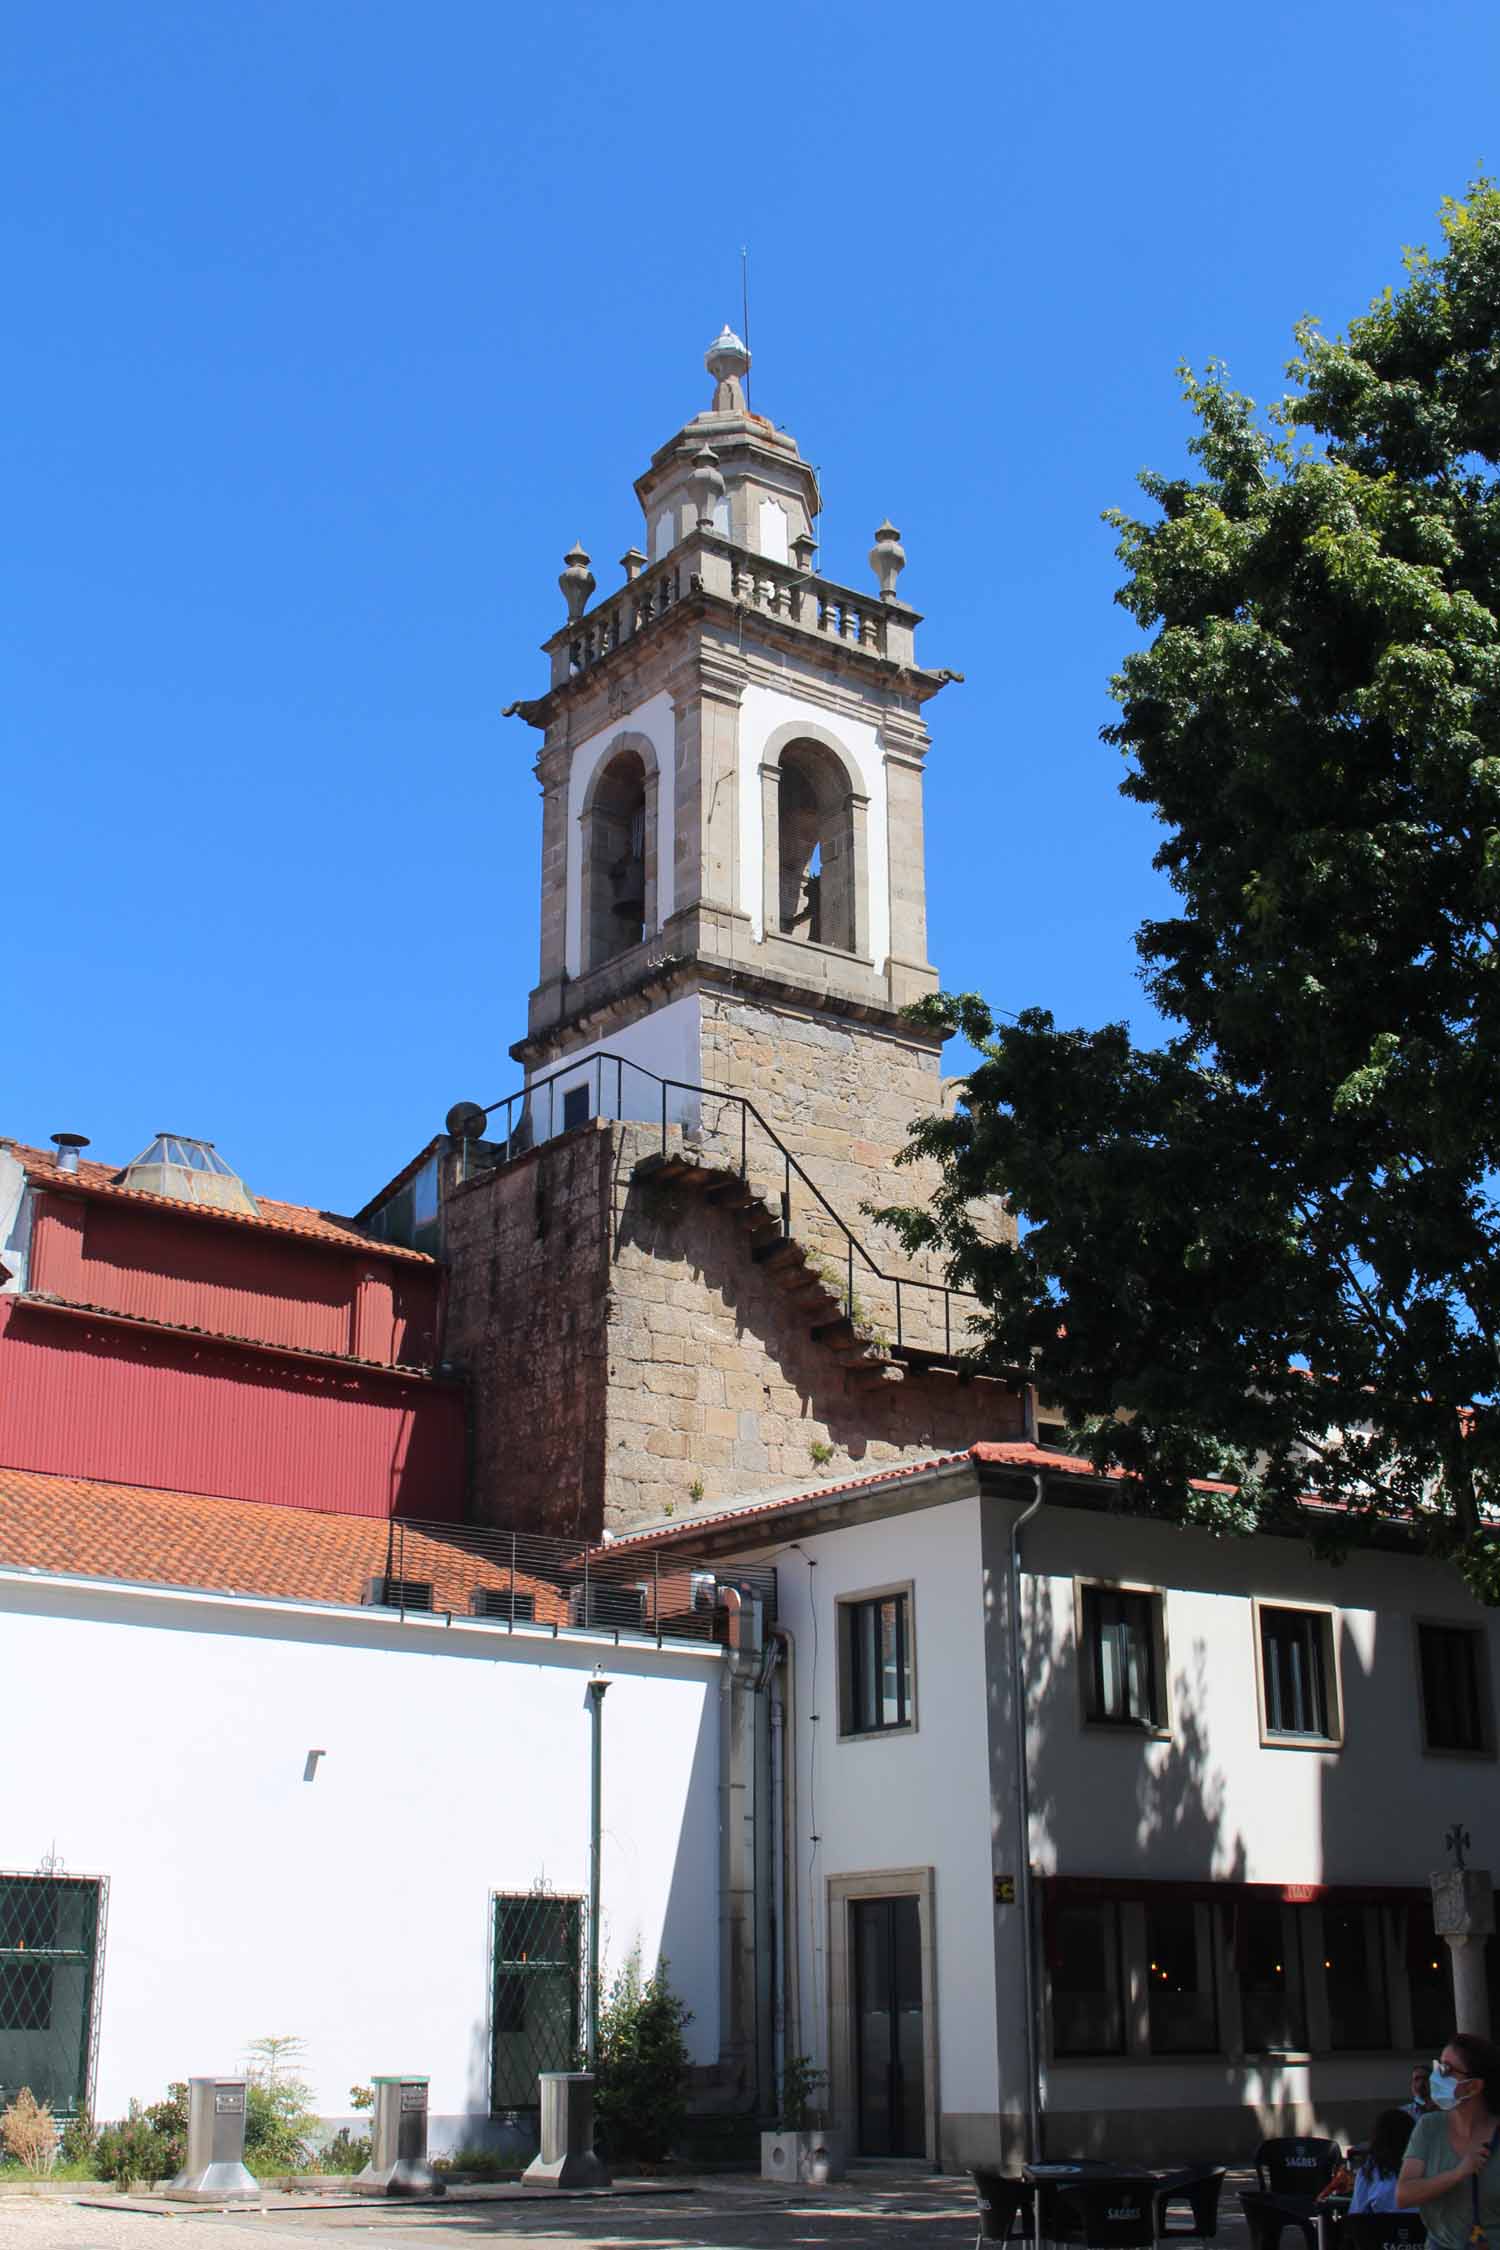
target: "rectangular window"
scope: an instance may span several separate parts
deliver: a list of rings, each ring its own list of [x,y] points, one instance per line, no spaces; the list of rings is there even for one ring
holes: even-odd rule
[[[1336,1739],[1332,1681],[1331,1623],[1326,1612],[1266,1607],[1259,1610],[1264,1726],[1267,1737],[1327,1741]]]
[[[1329,1905],[1322,1907],[1324,1963],[1331,2045],[1332,2050],[1382,2049],[1390,2046],[1390,2027],[1380,1910],[1373,1907]]]
[[[1160,1597],[1151,1593],[1126,1591],[1097,1585],[1085,1585],[1081,1588],[1085,1709],[1090,1722],[1151,1729],[1161,1726],[1164,1718],[1157,1653]]]
[[[1153,2054],[1198,2054],[1216,2051],[1219,2044],[1216,1981],[1214,1959],[1214,1917],[1208,1904],[1150,1903],[1145,1909],[1148,1980],[1150,2046]]]
[[[1490,1746],[1481,1632],[1468,1627],[1420,1623],[1417,1628],[1425,1747],[1433,1751],[1484,1752]]]
[[[535,1596],[533,1592],[519,1591],[513,1592],[507,1587],[486,1587],[475,1590],[474,1598],[474,1614],[493,1619],[516,1622],[533,1622],[535,1617]]]
[[[96,1968],[104,1886],[98,1880],[37,1875],[0,1875],[0,2108],[6,2107],[24,2085],[57,2113],[73,2113],[89,2100],[96,2004]]]
[[[1413,2045],[1418,2053],[1438,2054],[1453,2028],[1454,2006],[1446,1943],[1434,1935],[1432,1911],[1426,1903],[1406,1909],[1406,1960],[1410,1997]]]
[[[842,1602],[839,1606],[841,1715],[841,1733],[848,1735],[888,1731],[909,1726],[913,1719],[913,1670],[910,1621],[910,1593],[902,1589],[875,1597]]]
[[[1121,2054],[1125,2047],[1119,1906],[1113,1901],[1060,1904],[1053,1915],[1049,1939],[1053,2044],[1057,2057]]]
[[[587,1083],[580,1083],[566,1089],[563,1094],[562,1111],[562,1128],[566,1133],[588,1121],[592,1113],[591,1088]]]
[[[1234,1904],[1234,1942],[1241,1997],[1243,2043],[1246,2053],[1306,2051],[1308,2037],[1305,1998],[1304,1961],[1305,1926],[1308,1909],[1271,1900],[1242,1898]]]
[[[498,1894],[494,1901],[493,1982],[491,2013],[491,2110],[496,2113],[539,2106],[538,2072],[572,2069],[581,2043],[583,1900],[538,1891],[530,1894]]]

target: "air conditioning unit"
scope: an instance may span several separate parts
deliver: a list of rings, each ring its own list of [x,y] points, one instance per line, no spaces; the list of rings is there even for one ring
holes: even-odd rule
[[[718,1580],[713,1572],[695,1571],[690,1574],[691,1607],[694,1612],[711,1612],[719,1606]]]
[[[362,1596],[362,1605],[431,1612],[433,1608],[433,1583],[378,1575],[367,1580]]]
[[[535,1595],[531,1592],[518,1590],[513,1595],[508,1587],[484,1587],[474,1590],[471,1601],[471,1613],[476,1616],[519,1622],[535,1622]]]
[[[647,1589],[644,1584],[615,1584],[592,1582],[587,1585],[574,1588],[570,1601],[570,1621],[577,1628],[631,1629],[640,1630],[645,1625]]]

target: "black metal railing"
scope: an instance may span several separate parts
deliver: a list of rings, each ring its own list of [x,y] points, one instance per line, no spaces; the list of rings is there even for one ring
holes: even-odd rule
[[[759,1602],[766,1620],[775,1616],[775,1569],[718,1564],[671,1550],[646,1551],[531,1533],[395,1518],[389,1524],[385,1572],[367,1587],[367,1601],[405,1613],[487,1618],[510,1627],[558,1634],[571,1631],[610,1635],[615,1640],[715,1642],[731,1639],[731,1613],[748,1602]]]
[[[504,1133],[489,1135],[490,1160],[501,1164],[591,1117],[659,1127],[661,1154],[671,1154],[670,1134],[676,1125],[688,1146],[707,1139],[723,1148],[747,1185],[751,1176],[752,1129],[769,1148],[771,1177],[780,1174],[779,1214],[781,1239],[792,1237],[794,1187],[816,1206],[839,1242],[842,1274],[822,1276],[852,1324],[899,1351],[923,1348],[954,1356],[955,1312],[962,1324],[981,1303],[976,1294],[948,1283],[885,1270],[748,1096],[658,1074],[624,1056],[600,1050],[486,1106],[485,1120],[504,1114]],[[738,1116],[727,1134],[703,1121],[707,1104]],[[856,1275],[869,1291],[879,1291],[879,1303],[867,1305],[860,1299]],[[894,1330],[884,1335],[878,1315],[891,1306]],[[923,1322],[912,1319],[913,1293],[929,1315]],[[635,1091],[635,1080],[655,1090],[649,1096]],[[539,1131],[544,1096],[546,1129]]]

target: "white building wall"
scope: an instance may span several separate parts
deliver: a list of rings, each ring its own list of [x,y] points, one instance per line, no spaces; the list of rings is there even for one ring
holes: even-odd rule
[[[754,940],[764,940],[763,823],[759,770],[771,734],[786,724],[806,725],[817,734],[830,733],[844,746],[859,773],[869,802],[866,823],[870,955],[877,970],[883,970],[890,951],[889,862],[886,771],[877,728],[783,691],[751,683],[742,693],[739,727],[739,906],[748,915]]]
[[[984,1679],[984,1602],[977,1499],[804,1538],[798,1550],[777,1552],[779,1616],[795,1640],[801,2043],[825,2069],[829,2062],[829,1878],[931,1866],[934,1886],[938,2107],[941,2115],[993,2115],[998,2103],[993,1954],[994,1932]],[[913,1581],[918,1723],[909,1733],[839,1740],[836,1604],[842,1597]]]
[[[585,1086],[590,1096],[590,1115],[657,1123],[661,1118],[662,1078],[680,1082],[667,1090],[668,1122],[695,1127],[701,1106],[696,1097],[681,1090],[702,1083],[701,1004],[698,994],[687,994],[611,1031],[606,1040],[590,1042],[560,1062],[529,1074],[528,1082],[537,1077],[554,1081],[552,1093],[540,1092],[531,1103],[531,1131],[538,1142],[562,1130],[564,1096],[570,1087]],[[643,1066],[641,1070],[617,1069],[611,1061],[596,1062],[600,1054]]]
[[[719,2052],[718,1750],[719,1650],[633,1648],[490,1625],[74,1585],[0,1573],[0,1706],[45,1728],[20,1755],[13,1731],[0,1810],[0,1868],[27,1872],[55,1852],[70,1873],[110,1877],[97,2114],[121,2116],[130,2097],[155,2100],[171,2079],[233,2069],[257,2035],[299,2034],[322,2113],[346,2113],[349,2087],[378,2073],[429,2073],[434,2120],[487,2114],[491,1895],[537,1885],[587,1897],[590,1739],[584,1684],[597,1667],[613,1682],[604,1703],[603,1953],[611,1973],[638,1947],[645,1970],[668,1955],[671,1982],[694,2013],[687,2036],[696,2062]],[[324,1751],[313,1782],[302,1777],[311,1748]]]

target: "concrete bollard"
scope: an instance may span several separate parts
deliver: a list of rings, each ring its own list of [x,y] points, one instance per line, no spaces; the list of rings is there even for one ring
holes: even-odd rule
[[[195,2077],[189,2080],[188,2152],[185,2168],[167,2186],[164,2194],[176,2200],[223,2202],[259,2197],[260,2187],[243,2162],[246,2121],[246,2081],[242,2078]]]
[[[375,2103],[372,2124],[372,2150],[370,2163],[350,2183],[356,2194],[395,2196],[437,2196],[445,2193],[445,2183],[427,2163],[428,2078],[408,2076],[374,2077]]]
[[[540,2147],[538,2155],[523,2175],[523,2182],[564,2188],[607,2187],[612,2183],[609,2171],[593,2149],[593,2074],[588,2072],[543,2072],[538,2075],[540,2094]]]

